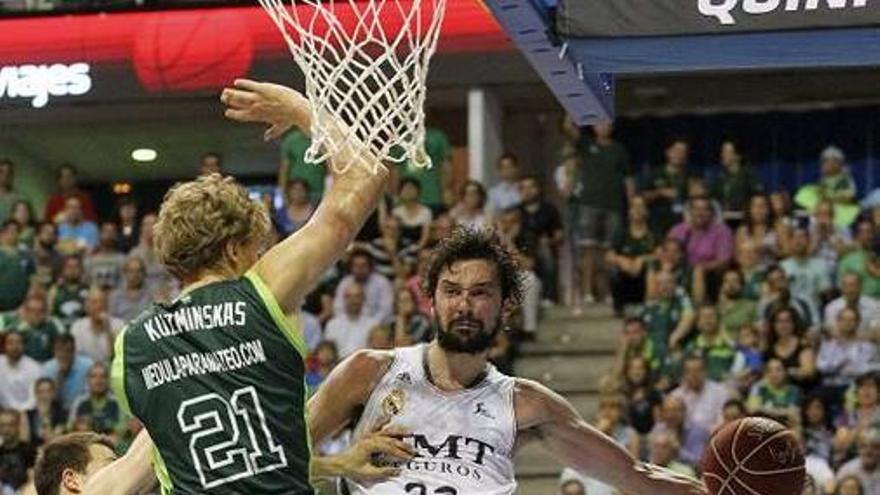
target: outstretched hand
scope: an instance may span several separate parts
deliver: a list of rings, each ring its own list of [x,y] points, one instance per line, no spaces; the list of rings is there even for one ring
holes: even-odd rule
[[[386,425],[380,429],[362,438],[346,451],[337,456],[339,475],[351,479],[365,481],[379,480],[395,476],[400,473],[400,468],[392,465],[377,465],[377,459],[393,459],[407,461],[416,456],[413,448],[401,440],[407,433]]]
[[[288,87],[271,83],[259,82],[247,79],[237,79],[232,88],[227,88],[222,91],[220,99],[227,107],[224,114],[229,119],[244,122],[261,122],[269,126],[265,132],[264,137],[267,141],[281,136],[294,125],[305,132],[309,131],[311,116],[309,102],[302,94]]]
[[[644,467],[648,472],[648,476],[656,482],[661,483],[656,487],[661,489],[663,494],[678,495],[710,495],[703,482],[693,478],[679,474],[663,467],[651,464],[645,464]]]

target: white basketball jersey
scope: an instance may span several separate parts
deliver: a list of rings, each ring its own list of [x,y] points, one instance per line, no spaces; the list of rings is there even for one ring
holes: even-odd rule
[[[391,418],[391,425],[401,427],[412,435],[404,440],[417,451],[417,456],[410,461],[397,464],[402,470],[399,476],[382,481],[366,483],[346,481],[348,491],[353,495],[506,495],[514,493],[516,486],[512,459],[517,431],[513,401],[514,379],[504,375],[490,365],[488,373],[481,383],[467,390],[448,392],[438,389],[427,378],[424,365],[427,347],[420,345],[396,349],[394,362],[370,396],[363,414],[354,431],[355,440],[372,430],[386,418]]]

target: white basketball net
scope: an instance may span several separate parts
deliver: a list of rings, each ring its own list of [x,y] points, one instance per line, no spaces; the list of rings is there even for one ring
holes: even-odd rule
[[[435,51],[447,0],[289,0],[291,5],[285,5],[285,0],[259,0],[285,38],[296,62],[305,74],[306,94],[312,106],[311,146],[306,153],[306,160],[315,163],[326,161],[348,146],[359,147],[363,142],[375,158],[392,163],[409,163],[421,167],[431,166],[424,146],[426,81],[430,59]],[[357,152],[356,163],[333,163],[340,172],[355,164],[371,167],[375,173],[379,166],[377,161]]]

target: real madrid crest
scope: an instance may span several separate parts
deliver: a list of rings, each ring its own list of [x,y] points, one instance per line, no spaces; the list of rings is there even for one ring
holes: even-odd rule
[[[384,413],[388,416],[394,416],[399,414],[403,409],[405,405],[406,394],[404,390],[399,388],[395,388],[384,399],[382,403]]]

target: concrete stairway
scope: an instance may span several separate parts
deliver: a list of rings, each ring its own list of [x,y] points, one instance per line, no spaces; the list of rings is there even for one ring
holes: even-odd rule
[[[613,318],[610,307],[596,305],[586,308],[584,317],[572,318],[570,308],[556,308],[548,311],[540,327],[536,341],[525,344],[521,347],[521,354],[516,364],[516,376],[533,379],[546,385],[566,397],[586,419],[593,420],[598,406],[598,379],[612,368],[619,336],[620,322]],[[521,449],[516,458],[516,471],[519,484],[518,495],[547,495],[558,493],[558,478],[562,468],[543,448],[533,444]]]

